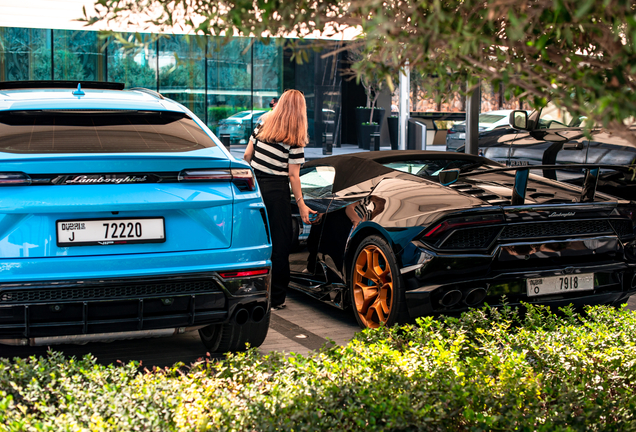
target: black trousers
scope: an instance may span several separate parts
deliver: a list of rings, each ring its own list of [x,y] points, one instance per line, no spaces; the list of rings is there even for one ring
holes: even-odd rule
[[[290,276],[289,256],[291,251],[292,239],[291,200],[289,178],[285,176],[279,176],[263,174],[256,170],[256,176],[267,212],[270,227],[272,243],[272,283],[271,304],[275,306],[285,302],[287,288],[289,284]]]

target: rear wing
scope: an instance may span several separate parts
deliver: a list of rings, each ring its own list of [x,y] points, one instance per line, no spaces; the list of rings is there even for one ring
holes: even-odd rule
[[[627,166],[617,165],[587,164],[570,164],[566,165],[542,165],[507,167],[488,169],[463,173],[458,169],[442,171],[439,176],[440,182],[444,185],[449,185],[455,182],[461,177],[472,176],[500,172],[515,171],[515,181],[511,201],[511,205],[521,205],[525,203],[525,199],[527,186],[530,170],[571,169],[573,168],[584,169],[586,172],[581,194],[580,202],[590,202],[594,201],[598,181],[601,170],[621,171],[630,174],[633,182],[636,178],[636,165]]]

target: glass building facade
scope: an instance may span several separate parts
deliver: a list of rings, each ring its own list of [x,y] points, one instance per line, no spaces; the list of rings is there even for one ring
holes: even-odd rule
[[[143,87],[155,90],[185,105],[207,124],[217,135],[229,131],[233,143],[245,143],[258,117],[269,109],[269,101],[288,88],[303,90],[307,101],[310,146],[322,146],[327,141],[336,146],[340,144],[341,126],[340,102],[342,98],[342,82],[338,57],[321,58],[321,53],[311,54],[308,62],[298,65],[284,47],[284,40],[272,41],[268,44],[249,38],[222,38],[186,35],[170,35],[150,41],[150,35],[118,34],[107,39],[92,31],[41,29],[0,27],[0,81],[49,80],[107,81],[124,83],[126,88]],[[143,48],[130,50],[122,42],[136,37],[147,40]]]
[[[367,105],[364,90],[355,80],[342,78],[342,71],[351,66],[345,52],[332,56],[324,56],[324,52],[310,52],[308,60],[301,63],[292,60],[292,51],[285,48],[285,39],[272,39],[269,44],[250,38],[229,38],[186,35],[165,35],[157,38],[142,34],[121,33],[105,38],[95,31],[89,31],[0,27],[0,81],[49,80],[107,81],[124,83],[126,88],[143,87],[155,90],[189,108],[219,136],[228,135],[232,144],[245,144],[261,114],[269,110],[269,102],[290,87],[303,91],[307,102],[310,147],[339,147],[341,143],[357,144],[355,107]],[[412,72],[410,94],[411,116],[429,112],[460,113],[465,112],[465,98],[459,94],[446,94],[441,101],[423,91],[420,81],[431,78],[418,76]],[[481,111],[524,108],[520,100],[506,100],[503,90],[495,91],[489,83],[483,82],[481,90]],[[388,114],[398,105],[398,88],[392,95],[387,94],[384,108]],[[139,38],[143,47],[131,50],[125,42]],[[383,126],[383,146],[388,144],[388,128]],[[449,128],[453,123],[445,121],[439,128]]]

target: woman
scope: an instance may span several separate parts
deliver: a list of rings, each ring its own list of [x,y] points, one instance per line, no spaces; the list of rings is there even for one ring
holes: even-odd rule
[[[290,277],[289,258],[292,240],[291,199],[289,191],[290,184],[299,209],[301,218],[305,224],[310,224],[309,215],[317,213],[309,208],[303,200],[299,175],[300,167],[304,162],[304,148],[308,141],[308,127],[305,98],[299,90],[287,90],[281,95],[275,108],[265,116],[262,124],[256,127],[250,139],[243,158],[249,162],[255,173],[267,211],[270,226],[272,241],[272,293],[271,300],[273,310],[283,309]]]

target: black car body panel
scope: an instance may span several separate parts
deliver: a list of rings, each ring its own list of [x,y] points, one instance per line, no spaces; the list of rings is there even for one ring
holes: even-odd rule
[[[551,304],[576,304],[621,303],[636,290],[634,271],[636,267],[635,205],[598,191],[591,202],[581,202],[582,188],[534,175],[529,176],[524,202],[520,205],[511,205],[512,191],[515,186],[515,172],[485,158],[457,153],[416,151],[382,151],[359,155],[333,156],[310,162],[303,167],[302,173],[309,177],[320,171],[330,172],[331,189],[323,185],[318,193],[304,185],[306,204],[322,213],[321,223],[312,226],[306,248],[296,251],[290,258],[293,287],[342,309],[352,304],[349,293],[356,249],[369,236],[381,237],[389,244],[398,267],[405,296],[410,318],[426,314],[454,313],[485,303],[500,304],[504,295],[509,305],[524,302]],[[593,289],[536,296],[528,294],[528,280],[581,275],[593,279]],[[440,169],[463,168],[458,181],[450,186],[442,186],[435,178]],[[346,214],[346,206],[352,206],[363,221],[354,229]],[[404,172],[414,167],[419,173]]]
[[[557,122],[552,124],[559,127],[549,128],[550,122],[546,121],[545,109],[531,112],[528,118],[528,130],[516,130],[511,127],[492,133],[480,133],[478,142],[479,154],[507,166],[560,165],[564,167],[559,170],[544,170],[540,173],[545,177],[580,185],[582,181],[582,170],[570,169],[566,165],[586,163],[610,165],[633,166],[632,171],[613,172],[609,171],[603,172],[599,181],[598,190],[626,199],[636,200],[636,146],[619,136],[599,127],[584,128],[583,123],[574,119],[568,125],[562,125]],[[465,148],[461,147],[456,150],[462,153]]]

